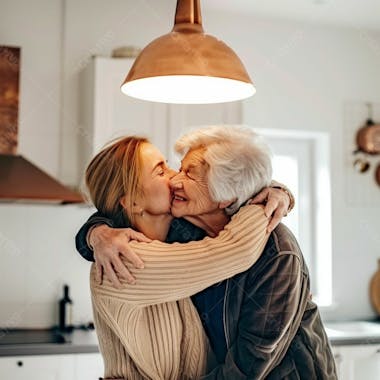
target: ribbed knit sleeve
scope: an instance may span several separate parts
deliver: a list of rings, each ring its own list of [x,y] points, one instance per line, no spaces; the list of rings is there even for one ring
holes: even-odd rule
[[[137,280],[133,286],[124,282],[122,289],[115,289],[107,278],[104,278],[102,285],[97,285],[94,279],[96,268],[92,267],[91,282],[93,294],[120,300],[134,306],[146,306],[166,302],[175,301],[195,294],[213,284],[246,270],[256,262],[262,252],[268,238],[266,230],[268,221],[261,206],[250,205],[243,207],[233,217],[217,237],[213,238],[206,237],[204,240],[182,244],[178,243],[168,244],[156,241],[149,243],[143,243],[131,242],[131,247],[140,257],[144,262],[144,269],[129,268]]]

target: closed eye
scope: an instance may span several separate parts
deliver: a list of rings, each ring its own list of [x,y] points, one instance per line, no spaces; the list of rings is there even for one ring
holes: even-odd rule
[[[183,172],[186,176],[187,177],[190,179],[195,180],[194,176],[192,175],[191,170],[183,170],[181,167],[180,172]]]

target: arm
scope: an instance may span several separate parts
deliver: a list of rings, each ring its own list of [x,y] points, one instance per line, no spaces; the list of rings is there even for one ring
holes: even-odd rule
[[[88,261],[95,261],[97,282],[101,283],[104,270],[116,288],[121,286],[119,278],[124,278],[130,283],[134,283],[135,279],[131,274],[126,265],[121,262],[120,257],[122,255],[137,268],[143,268],[143,262],[130,248],[128,242],[133,239],[147,242],[151,241],[142,234],[130,228],[114,228],[122,226],[120,221],[116,221],[106,217],[97,212],[90,216],[88,220],[81,228],[75,238],[77,251]],[[98,249],[94,252],[89,245],[89,236],[94,228],[98,228],[98,234],[93,237],[93,244],[97,244]],[[107,244],[109,240],[113,241],[112,245]]]
[[[258,194],[248,203],[253,204],[265,204],[265,214],[272,217],[270,222],[268,226],[268,233],[272,232],[275,228],[281,221],[281,219],[289,213],[293,208],[295,204],[295,199],[293,195],[289,189],[284,185],[276,181],[272,180],[270,186],[265,188]]]
[[[247,269],[255,263],[260,256],[268,238],[266,230],[268,221],[261,206],[247,206],[240,209],[238,213],[234,215],[231,221],[219,235],[214,239],[207,237],[200,241],[183,244],[166,244],[161,242],[143,243],[131,242],[131,248],[143,259],[145,267],[143,271],[131,267],[131,271],[137,280],[135,285],[129,286],[123,281],[123,287],[119,290],[114,289],[110,281],[106,277],[101,285],[96,284],[94,280],[94,269],[92,269],[92,277],[91,281],[92,291],[100,295],[119,298],[128,303],[143,306],[178,300],[192,295],[213,284],[235,275]]]
[[[121,284],[119,280],[122,277],[129,279],[130,284],[135,281],[126,267],[121,264],[120,255],[123,255],[138,267],[142,265],[142,261],[138,257],[129,247],[129,242],[134,236],[130,230],[115,228],[125,226],[118,225],[112,220],[103,216],[98,213],[92,215],[86,223],[81,228],[76,237],[76,247],[80,254],[86,259],[93,262],[95,255],[97,268],[97,281],[101,283],[103,271],[105,272],[116,288],[120,288]],[[282,190],[284,186],[272,180],[271,186],[261,191],[252,201],[252,203],[261,203],[266,202],[265,209],[265,213],[268,217],[273,215],[270,223],[268,226],[268,234],[272,231],[281,220],[284,215],[289,212],[294,204],[294,198],[290,192]],[[91,234],[92,249],[88,246],[89,236]],[[140,241],[145,241],[140,238],[136,238]]]
[[[201,379],[205,380],[216,379],[220,380],[233,378],[237,380],[250,379],[264,379],[281,361],[286,353],[288,348],[298,329],[306,306],[308,294],[307,279],[302,272],[301,265],[298,257],[291,253],[285,252],[269,262],[265,268],[255,277],[250,279],[245,289],[246,290],[237,328],[237,336],[227,352],[225,363],[215,368]]]
[[[286,194],[287,200],[288,200],[287,205],[286,213],[284,215],[286,216],[287,213],[291,212],[295,205],[295,200],[294,196],[288,187],[287,187],[283,184],[274,180],[272,180],[270,185],[269,187],[273,189],[278,189],[282,191]]]
[[[76,236],[75,239],[76,248],[83,258],[89,261],[94,261],[94,254],[92,250],[88,245],[87,238],[88,232],[94,227],[101,224],[105,224],[111,227],[115,227],[114,222],[110,219],[101,215],[98,211],[97,213],[92,214],[85,224],[81,227]]]

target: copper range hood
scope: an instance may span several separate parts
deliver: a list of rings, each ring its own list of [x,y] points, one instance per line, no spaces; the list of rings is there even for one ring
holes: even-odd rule
[[[83,199],[80,194],[68,188],[20,155],[10,155],[0,154],[0,202],[21,202],[52,203],[64,204],[73,203],[82,203]]]
[[[0,46],[0,202],[11,202],[56,203],[60,204],[75,203],[82,203],[83,199],[80,194],[68,188],[20,155],[16,155],[18,139],[18,116],[20,48]]]

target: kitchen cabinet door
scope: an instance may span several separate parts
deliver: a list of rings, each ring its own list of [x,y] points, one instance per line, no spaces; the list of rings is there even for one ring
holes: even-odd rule
[[[238,102],[198,105],[168,105],[168,119],[167,134],[169,151],[167,157],[169,159],[169,163],[175,168],[177,168],[179,164],[179,159],[174,152],[174,145],[177,139],[183,134],[196,127],[225,124],[242,124],[242,102],[238,101]]]
[[[104,375],[104,366],[102,357],[100,353],[93,353],[89,354],[79,354],[75,355],[75,380],[94,380],[99,378]]]
[[[31,356],[9,357],[0,358],[0,379],[25,380],[35,379],[42,380],[63,380],[74,379],[74,361],[72,355],[44,355],[40,356]]]
[[[136,135],[148,137],[166,156],[167,152],[167,105],[163,104],[138,100],[125,95],[121,92],[120,87],[133,63],[133,59],[119,59],[103,57],[94,57],[84,70],[81,77],[80,116],[80,125],[78,129],[78,136],[80,140],[80,159],[82,166],[82,171],[89,161],[104,145],[114,138],[127,135]]]
[[[338,378],[341,380],[380,380],[380,345],[372,344],[367,345],[357,345],[333,347],[333,350],[338,370]]]

